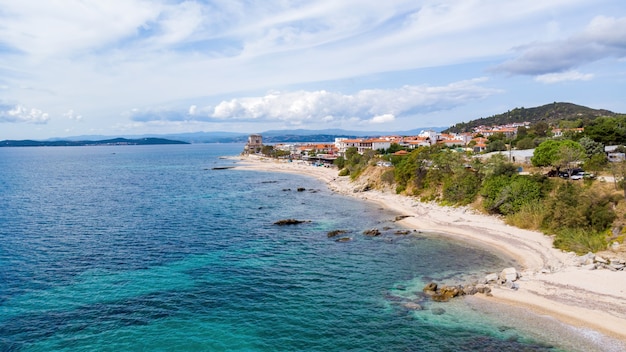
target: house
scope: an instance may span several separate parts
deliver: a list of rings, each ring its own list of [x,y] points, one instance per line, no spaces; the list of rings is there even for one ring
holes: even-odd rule
[[[556,128],[552,130],[553,136],[554,137],[562,137],[565,131],[566,132],[580,133],[584,132],[584,128],[578,128],[562,129]]]

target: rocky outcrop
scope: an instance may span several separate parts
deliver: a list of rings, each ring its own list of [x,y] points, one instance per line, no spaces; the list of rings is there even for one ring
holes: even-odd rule
[[[516,282],[521,276],[515,268],[505,268],[499,273],[488,274],[481,282],[464,285],[451,286],[445,285],[439,285],[435,282],[431,282],[425,285],[423,289],[424,294],[430,297],[432,301],[441,302],[446,302],[453,298],[467,295],[484,294],[491,297],[491,285],[498,285],[510,288],[511,289],[517,289],[518,287]]]
[[[615,271],[626,271],[626,260],[622,258],[618,258],[616,257],[612,258],[598,255],[591,252],[585,255],[584,255],[579,258],[579,266],[589,270],[604,269]]]
[[[372,228],[364,231],[363,234],[369,236],[379,236],[381,234],[380,230],[376,228]]]
[[[436,283],[432,282],[428,284],[423,288],[423,292],[434,301],[439,302],[446,302],[453,298],[468,295],[472,295],[480,293],[490,296],[491,294],[491,288],[484,284],[473,284],[452,286],[444,285],[440,286]]]
[[[339,235],[344,234],[348,232],[347,230],[333,230],[328,232],[327,235],[328,238],[334,237]]]
[[[310,220],[306,220],[288,219],[282,219],[284,220],[280,220],[273,223],[276,225],[282,226],[287,225],[295,225],[303,223],[307,223],[311,222]]]

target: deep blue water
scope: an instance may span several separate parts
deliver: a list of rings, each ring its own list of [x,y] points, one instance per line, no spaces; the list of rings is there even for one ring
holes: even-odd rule
[[[208,145],[20,148],[0,148],[0,351],[163,351],[176,350],[233,351],[545,351],[563,347],[519,327],[506,325],[462,299],[444,304],[424,301],[419,292],[429,280],[452,283],[506,267],[510,262],[484,250],[426,234],[396,235],[395,215],[370,204],[329,192],[321,182],[302,176],[231,169],[214,171],[215,166],[230,166],[235,162],[218,156],[239,154],[243,145]],[[352,241],[340,243],[326,236],[329,230],[347,230]],[[276,226],[274,222],[288,217],[312,222],[289,226]],[[363,230],[375,227],[383,230],[383,235],[375,238],[362,235]],[[403,306],[410,301],[419,302],[425,310],[411,311]]]

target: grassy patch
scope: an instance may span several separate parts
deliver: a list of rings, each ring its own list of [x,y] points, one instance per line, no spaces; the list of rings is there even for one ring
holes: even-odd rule
[[[538,230],[541,226],[544,217],[546,213],[544,202],[538,201],[531,201],[533,202],[528,202],[522,205],[517,213],[511,214],[505,217],[505,222],[510,225],[524,229]]]
[[[605,234],[596,232],[588,231],[580,229],[565,229],[557,232],[554,242],[554,247],[567,251],[572,251],[578,254],[584,254],[590,252],[595,252],[606,249],[607,243]]]

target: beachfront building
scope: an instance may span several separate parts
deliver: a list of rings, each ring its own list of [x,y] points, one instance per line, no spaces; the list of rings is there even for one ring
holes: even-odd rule
[[[262,136],[259,134],[253,134],[249,135],[248,140],[244,148],[244,153],[250,154],[253,153],[260,153],[262,149],[263,145],[262,140]]]

